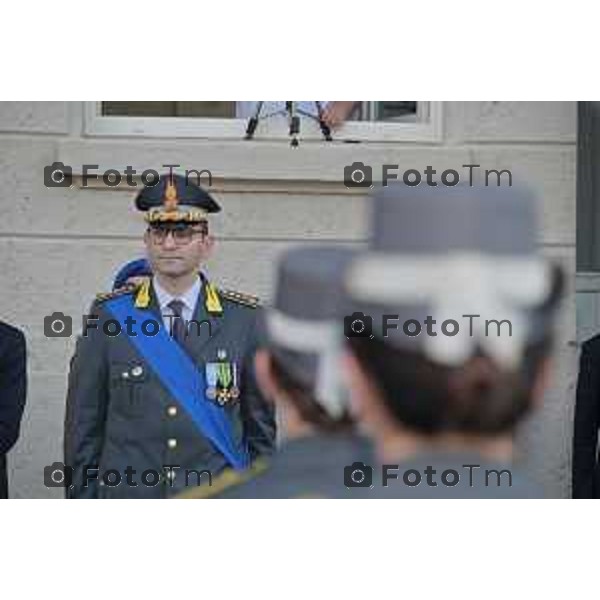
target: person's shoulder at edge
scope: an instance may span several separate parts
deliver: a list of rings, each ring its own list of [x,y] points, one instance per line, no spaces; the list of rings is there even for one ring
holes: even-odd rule
[[[0,336],[11,339],[16,340],[21,340],[24,338],[24,334],[22,330],[14,326],[0,320]]]
[[[600,334],[597,334],[584,341],[581,345],[581,350],[592,351],[596,350],[596,351],[600,352]]]
[[[26,340],[24,332],[20,329],[7,323],[0,321],[0,359],[6,351],[18,349],[22,352],[25,352]]]

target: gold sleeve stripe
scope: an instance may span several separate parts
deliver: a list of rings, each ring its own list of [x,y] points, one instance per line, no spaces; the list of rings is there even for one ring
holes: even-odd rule
[[[238,486],[253,479],[260,474],[264,473],[268,467],[267,462],[263,459],[257,459],[247,470],[239,472],[232,469],[227,469],[216,478],[211,485],[202,485],[192,489],[183,492],[174,498],[176,499],[208,499],[217,496],[224,491],[233,487]]]

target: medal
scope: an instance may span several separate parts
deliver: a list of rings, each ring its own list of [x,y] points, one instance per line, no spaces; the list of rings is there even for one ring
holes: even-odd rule
[[[205,371],[207,386],[205,390],[205,394],[208,399],[214,400],[217,396],[217,384],[218,380],[217,367],[217,363],[206,363],[205,367]]]
[[[217,368],[217,374],[219,390],[218,399],[219,403],[221,406],[228,402],[231,396],[229,391],[230,389],[232,378],[231,367],[230,363],[224,362],[219,362]]]
[[[220,406],[224,406],[227,402],[229,399],[229,394],[227,390],[220,389],[217,394],[217,402]]]
[[[226,390],[230,388],[232,380],[232,375],[231,364],[226,362],[218,363],[218,380],[220,387]]]
[[[231,388],[230,393],[233,400],[239,398],[240,390],[238,386],[238,370],[236,362],[232,363],[233,377],[233,384]]]
[[[205,394],[208,399],[215,400],[219,406],[223,406],[233,399],[238,399],[240,392],[238,385],[238,369],[236,363],[227,362],[223,360],[227,354],[223,348],[217,351],[218,362],[214,362],[206,363],[205,368],[207,386]]]

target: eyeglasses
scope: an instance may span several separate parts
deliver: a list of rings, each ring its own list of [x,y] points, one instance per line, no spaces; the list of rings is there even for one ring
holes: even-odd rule
[[[178,247],[189,244],[194,238],[205,236],[207,232],[203,229],[197,229],[190,227],[184,227],[182,228],[149,228],[148,230],[152,243],[158,245],[162,245],[165,241],[168,235],[171,234],[174,242]]]

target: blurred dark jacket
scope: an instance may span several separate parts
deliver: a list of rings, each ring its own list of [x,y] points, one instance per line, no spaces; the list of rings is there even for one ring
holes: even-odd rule
[[[0,498],[8,498],[6,455],[16,442],[19,435],[21,420],[25,404],[27,383],[26,364],[26,348],[25,337],[21,331],[4,323],[0,322]]]
[[[573,446],[572,489],[574,498],[600,498],[600,475],[598,451],[598,431],[600,424],[600,334],[583,343],[581,353],[576,398],[574,425]]]

